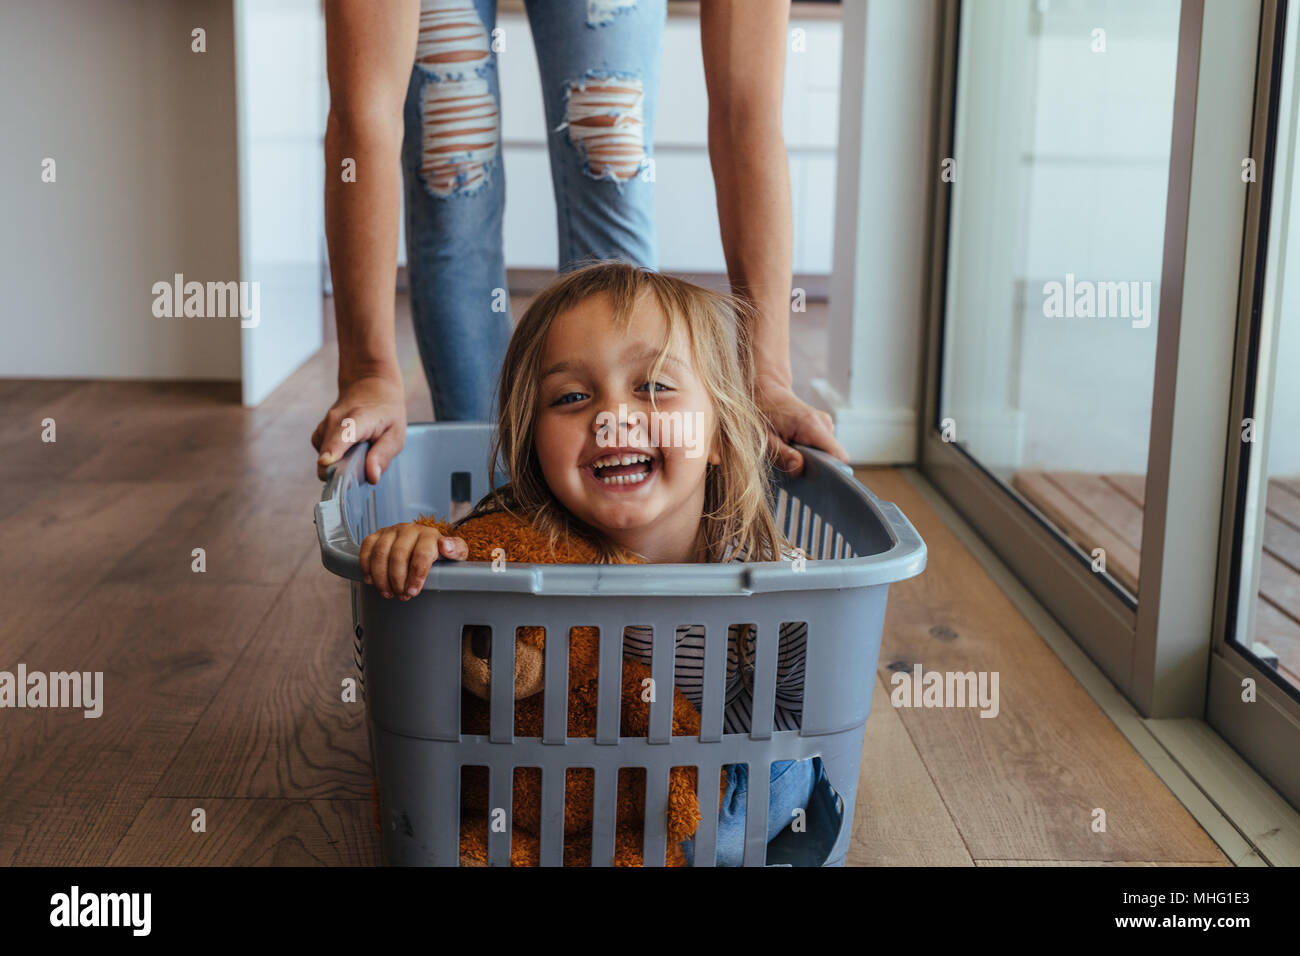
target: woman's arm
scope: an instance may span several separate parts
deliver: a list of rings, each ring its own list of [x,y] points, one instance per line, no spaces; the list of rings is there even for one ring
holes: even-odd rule
[[[847,453],[834,437],[832,417],[805,404],[794,395],[790,356],[789,327],[792,272],[792,218],[788,162],[782,130],[782,104],[790,0],[701,0],[701,37],[709,105],[708,129],[710,158],[716,187],[722,241],[732,291],[747,298],[759,313],[753,335],[756,381],[759,400],[782,441],[778,447],[780,464],[788,470],[802,470],[802,457],[783,442],[795,441],[824,449],[847,461]]]
[[[395,344],[394,305],[400,187],[399,156],[403,133],[402,109],[415,55],[420,0],[325,0],[325,22],[330,107],[325,138],[325,224],[334,288],[339,355],[338,398],[312,435],[312,443],[320,453],[318,475],[354,442],[372,440],[366,467],[367,478],[374,483],[405,442],[405,401]],[[340,426],[346,417],[356,424],[347,437]],[[356,175],[343,177],[345,159]]]

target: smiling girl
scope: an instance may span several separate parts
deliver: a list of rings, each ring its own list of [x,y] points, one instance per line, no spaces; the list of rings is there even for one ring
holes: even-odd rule
[[[623,562],[634,556],[648,563],[795,560],[796,554],[773,522],[767,425],[754,400],[747,328],[752,318],[741,301],[669,276],[620,263],[603,262],[561,276],[535,298],[515,330],[504,361],[499,390],[499,420],[491,459],[502,461],[510,482],[494,489],[464,519],[502,509],[523,517],[555,542],[574,534],[593,543],[602,562]],[[383,594],[407,600],[420,592],[433,560],[466,556],[465,543],[422,524],[404,523],[374,531],[360,546],[363,577]],[[825,777],[820,757],[772,763],[768,839],[783,831]],[[750,730],[755,642],[752,628],[733,626],[729,635],[723,732],[744,733]],[[797,730],[801,714],[806,626],[787,623],[780,632],[774,730]],[[719,865],[739,865],[743,850],[747,766],[729,765],[716,843]],[[703,698],[704,631],[684,625],[676,630],[675,685],[699,708]],[[650,663],[652,639],[648,629],[627,627],[623,654]]]

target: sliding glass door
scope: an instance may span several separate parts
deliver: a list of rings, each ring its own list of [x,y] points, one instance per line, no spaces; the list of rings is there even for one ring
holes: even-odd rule
[[[1285,0],[968,0],[943,6],[926,390],[920,440],[922,469],[1146,717],[1204,716],[1295,804],[1300,805],[1300,456],[1300,231],[1300,183],[1295,184],[1300,124],[1295,59],[1300,38]]]
[[[1149,0],[1141,4],[995,2],[964,3],[959,24],[942,354],[937,424],[941,439],[954,444],[1056,535],[1061,546],[1132,606],[1139,591],[1139,562],[1156,343],[1180,8],[1177,0]]]

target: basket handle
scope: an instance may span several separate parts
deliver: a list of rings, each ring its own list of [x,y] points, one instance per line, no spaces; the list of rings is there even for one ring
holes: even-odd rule
[[[363,466],[370,443],[366,441],[355,444],[347,450],[342,458],[327,467],[321,497],[314,508],[314,519],[324,567],[337,575],[358,581],[362,579],[359,557],[359,546],[352,538],[343,520],[341,506],[343,482],[354,455],[359,455]]]
[[[857,478],[852,467],[822,450],[803,445],[795,445],[803,455],[814,457],[820,462],[834,467],[847,476],[878,510],[885,521],[895,542],[890,551],[897,559],[915,567],[907,576],[918,573],[924,569],[928,556],[925,542],[910,521],[894,503],[882,500],[877,496]]]

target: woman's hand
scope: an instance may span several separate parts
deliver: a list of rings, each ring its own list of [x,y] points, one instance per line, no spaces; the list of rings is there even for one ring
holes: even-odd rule
[[[443,536],[437,529],[416,523],[407,522],[383,528],[366,536],[360,548],[360,565],[365,583],[374,585],[385,599],[397,594],[403,602],[418,594],[422,588],[431,565],[441,556],[453,560],[464,560],[468,555],[467,544],[460,538]]]
[[[770,384],[756,389],[757,402],[767,416],[774,434],[774,446],[777,467],[795,476],[802,473],[804,465],[803,455],[788,443],[796,442],[823,450],[848,463],[848,453],[835,437],[833,420],[829,413],[814,408],[797,397],[790,387],[783,384]]]
[[[313,432],[310,442],[319,453],[317,464],[318,478],[325,480],[326,468],[339,460],[352,444],[370,439],[371,446],[367,454],[364,472],[367,481],[376,485],[389,463],[403,449],[406,426],[406,404],[400,373],[365,375],[343,386],[337,399]]]

